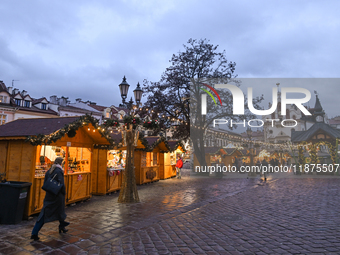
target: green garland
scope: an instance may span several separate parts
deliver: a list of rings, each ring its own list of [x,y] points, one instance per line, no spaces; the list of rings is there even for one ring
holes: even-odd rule
[[[155,148],[156,146],[162,142],[164,142],[165,146],[166,146],[167,150],[160,150],[161,153],[174,152],[180,145],[185,153],[186,152],[185,148],[182,142],[178,140],[173,148],[171,148],[167,140],[162,136],[157,140],[153,144],[149,145],[148,140],[143,137],[140,138],[141,143],[142,143],[145,148],[138,148],[134,149],[137,151],[152,152]]]
[[[133,129],[137,129],[135,128],[141,123],[140,118],[126,115],[127,116],[124,116],[123,120],[124,124],[127,128],[128,129],[129,129],[131,124],[133,127]]]
[[[116,120],[110,119],[106,119],[108,120],[105,120],[103,125],[102,126],[106,128],[111,127],[118,127],[120,123]]]
[[[148,121],[144,121],[143,126],[144,128],[149,129],[157,129],[159,128],[159,124],[158,120],[150,120]]]
[[[47,135],[39,134],[36,136],[28,136],[26,140],[26,142],[30,142],[33,146],[42,145],[48,145],[52,143],[54,143],[59,140],[66,135],[70,137],[74,137],[76,133],[77,130],[81,127],[86,125],[91,124],[96,128],[99,128],[98,131],[101,135],[101,136],[106,138],[109,142],[111,144],[115,144],[115,143],[111,137],[108,130],[101,127],[98,124],[99,121],[90,115],[86,115],[80,116],[77,120],[64,126],[64,127],[51,134]]]

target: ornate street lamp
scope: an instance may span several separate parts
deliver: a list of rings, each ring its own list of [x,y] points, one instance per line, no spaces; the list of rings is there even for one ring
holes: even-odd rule
[[[138,105],[140,104],[141,99],[143,92],[141,88],[140,89],[140,85],[138,81],[137,88],[133,91],[134,93],[134,95],[137,106]]]
[[[139,131],[134,128],[131,122],[130,125],[124,128],[122,131],[123,140],[126,141],[126,163],[122,186],[121,189],[118,200],[118,202],[123,203],[130,203],[139,202],[139,196],[137,190],[135,175],[134,164],[134,150],[136,143],[137,145]],[[128,90],[130,86],[126,81],[125,75],[122,82],[119,86],[123,104],[119,105],[128,109],[128,117],[134,118],[133,103],[132,97],[126,104],[125,99],[127,98]],[[143,92],[138,82],[137,87],[134,91],[135,100],[137,105],[137,108],[140,103]]]
[[[119,86],[122,99],[122,104],[118,105],[121,107],[124,107],[130,110],[131,110],[133,105],[133,101],[132,96],[129,102],[127,102],[125,101],[127,97],[128,92],[130,85],[127,83],[126,78],[124,75],[122,83]],[[133,91],[137,107],[140,103],[143,92],[140,86],[139,82],[138,81],[137,88]]]
[[[126,105],[125,100],[127,97],[128,92],[130,85],[127,83],[126,78],[124,75],[122,83],[119,86],[122,99],[123,103],[123,105]]]

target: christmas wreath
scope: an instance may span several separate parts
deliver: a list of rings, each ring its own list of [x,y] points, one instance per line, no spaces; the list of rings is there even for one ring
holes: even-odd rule
[[[144,128],[149,129],[155,129],[159,128],[159,124],[158,120],[150,120],[148,121],[144,121],[143,126]]]
[[[130,125],[133,125],[134,130],[137,126],[138,125],[140,124],[140,119],[138,117],[128,116],[124,116],[124,117],[123,121],[125,126],[127,126],[127,128],[130,128]]]

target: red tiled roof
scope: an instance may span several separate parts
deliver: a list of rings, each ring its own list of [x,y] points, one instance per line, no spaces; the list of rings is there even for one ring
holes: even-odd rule
[[[15,137],[30,136],[34,136],[40,134],[46,135],[54,132],[64,127],[64,126],[77,120],[80,117],[62,117],[60,118],[49,118],[27,119],[19,119],[5,124],[0,126],[0,137]]]
[[[103,111],[107,108],[109,108],[109,107],[97,105],[91,104],[89,104],[89,106],[99,111]]]
[[[67,105],[65,106],[59,106],[59,109],[63,110],[76,111],[74,112],[85,113],[89,113],[94,115],[98,115],[102,116],[101,115],[100,113],[85,109],[73,106]]]
[[[45,99],[49,104],[49,102],[44,96],[43,98],[35,99],[33,99],[32,104],[36,104],[41,102]]]

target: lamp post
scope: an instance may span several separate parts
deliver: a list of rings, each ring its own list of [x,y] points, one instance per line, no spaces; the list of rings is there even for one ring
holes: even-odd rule
[[[118,200],[118,202],[123,203],[132,203],[139,202],[139,196],[137,190],[135,175],[134,164],[134,149],[137,144],[139,132],[138,132],[137,128],[134,128],[132,123],[129,123],[122,131],[122,137],[125,142],[127,152],[126,155],[126,161],[124,177],[121,189]],[[120,106],[128,109],[128,117],[134,117],[133,104],[132,98],[127,104],[125,101],[127,97],[129,87],[130,87],[126,80],[125,75],[122,82],[119,86],[122,99],[122,103]],[[143,92],[138,82],[137,88],[133,91],[137,107],[139,106]]]
[[[251,128],[248,127],[246,132],[247,132],[248,137],[250,141],[250,164],[252,167],[254,163],[253,162],[253,151],[252,136],[252,132]]]

